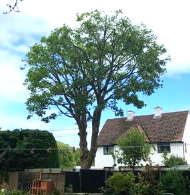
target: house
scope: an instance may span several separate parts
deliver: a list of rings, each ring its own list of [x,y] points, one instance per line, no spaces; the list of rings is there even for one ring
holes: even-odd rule
[[[157,164],[162,165],[163,158],[162,156],[165,149],[171,154],[176,155],[183,158],[190,164],[190,116],[188,111],[182,111],[166,113],[163,113],[161,108],[157,107],[155,110],[155,114],[149,115],[135,116],[135,114],[132,110],[128,112],[128,117],[112,119],[108,119],[104,125],[99,135],[98,143],[98,147],[95,160],[95,167],[100,168],[109,167],[113,167],[114,162],[112,156],[112,152],[119,149],[116,143],[117,139],[127,132],[131,127],[135,127],[144,132],[148,141],[153,147],[151,147],[151,151],[150,158],[153,164]]]

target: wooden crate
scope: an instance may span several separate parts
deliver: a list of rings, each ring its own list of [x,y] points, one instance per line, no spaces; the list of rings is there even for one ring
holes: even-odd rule
[[[31,190],[31,194],[34,195],[46,195],[50,194],[53,188],[53,183],[50,181],[38,180],[34,180],[32,184]]]

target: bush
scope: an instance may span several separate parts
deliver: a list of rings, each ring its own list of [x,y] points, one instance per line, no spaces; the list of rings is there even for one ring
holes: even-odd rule
[[[151,184],[145,181],[144,177],[142,177],[140,173],[137,178],[132,172],[124,173],[116,172],[115,174],[108,179],[106,183],[109,188],[107,189],[106,194],[114,194],[118,195],[122,194],[131,195],[152,195],[149,192],[152,190],[153,194],[154,195],[158,195],[154,192],[156,191],[151,189]]]
[[[179,165],[187,165],[187,163],[184,158],[183,158],[173,155],[168,156],[168,152],[166,150],[163,154],[164,161],[163,162],[166,167],[171,167]]]
[[[161,177],[159,182],[159,175],[158,168],[154,167],[151,165],[147,165],[144,171],[140,173],[139,173],[138,177],[133,174],[135,173],[131,172],[126,173],[116,172],[112,175],[114,176],[109,177],[106,183],[107,189],[102,191],[106,194],[115,195],[163,195],[163,193],[172,193],[176,195],[190,195],[190,181],[179,171],[175,169],[170,170],[166,172]]]
[[[141,176],[140,174],[138,177],[138,181],[134,186],[134,191],[133,195],[150,195],[148,190],[150,186],[150,184],[144,182],[142,177]]]
[[[145,170],[140,174],[139,180],[138,184],[139,183],[141,187],[146,186],[146,191],[144,193],[140,193],[140,194],[155,195],[160,195],[161,193],[158,185],[159,177],[158,167],[153,167],[152,164],[149,164],[145,166]]]
[[[160,186],[161,190],[168,193],[174,193],[176,195],[187,195],[186,181],[184,176],[183,176],[181,172],[175,169],[174,170],[170,170],[165,173],[166,174],[161,177]]]
[[[112,189],[113,193],[118,195],[121,194],[126,194],[124,193],[131,195],[133,195],[134,184],[135,182],[135,177],[133,173],[132,172],[126,173],[115,172],[113,175],[114,176],[109,177],[106,183],[108,186],[109,187]]]

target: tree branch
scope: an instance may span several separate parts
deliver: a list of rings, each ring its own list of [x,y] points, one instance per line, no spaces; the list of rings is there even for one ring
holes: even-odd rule
[[[7,6],[9,10],[10,11],[4,12],[2,13],[4,14],[8,14],[12,12],[13,11],[17,13],[20,12],[18,6],[18,2],[20,1],[20,2],[24,0],[15,0],[16,1],[12,4],[7,4]]]

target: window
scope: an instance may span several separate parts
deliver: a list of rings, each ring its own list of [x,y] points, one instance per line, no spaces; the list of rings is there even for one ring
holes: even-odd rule
[[[160,143],[158,144],[157,145],[158,153],[163,153],[165,151],[170,152],[171,151],[170,148],[170,143]]]
[[[109,145],[107,145],[103,147],[103,154],[106,155],[111,155],[113,152],[113,146]]]

